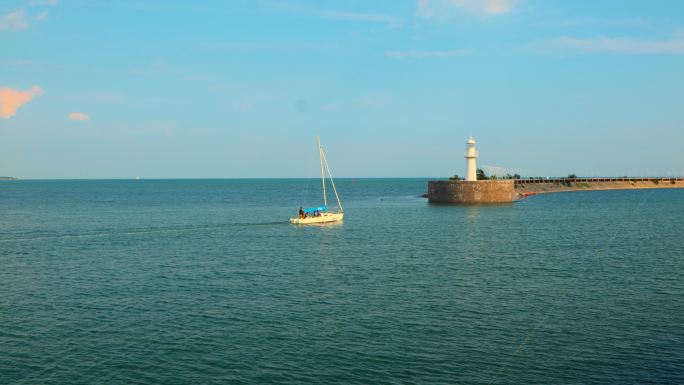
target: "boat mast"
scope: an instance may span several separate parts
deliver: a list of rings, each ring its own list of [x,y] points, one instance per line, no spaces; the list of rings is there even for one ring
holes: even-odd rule
[[[327,206],[326,188],[325,183],[325,177],[323,167],[323,161],[324,157],[322,147],[320,143],[320,138],[321,137],[317,136],[317,141],[319,152],[320,165],[321,169],[322,187],[324,202],[324,206]]]
[[[343,208],[337,192],[336,189],[333,178],[331,174],[330,168],[329,168],[327,160],[324,153],[322,149],[322,147],[320,147],[320,154],[321,152],[322,159],[325,163],[325,165],[328,175],[329,175],[331,184],[337,200],[338,206],[340,207],[340,211],[343,212]],[[319,146],[320,146],[320,142],[319,141]]]

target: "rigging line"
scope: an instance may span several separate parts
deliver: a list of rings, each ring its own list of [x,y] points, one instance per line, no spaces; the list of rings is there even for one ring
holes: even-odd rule
[[[337,202],[341,212],[344,212],[341,202],[338,195],[330,169],[328,165],[327,158],[325,157],[325,153],[324,153],[321,148],[323,161],[325,162],[326,169],[330,178],[331,184],[333,188],[334,193],[337,200]]]
[[[563,296],[559,297],[557,301],[545,315],[526,336],[511,356],[511,359],[502,363],[498,370],[488,385],[491,385],[500,378],[503,371],[512,360],[512,358],[516,357],[519,353],[523,351],[529,341],[540,327],[546,324],[547,321],[563,301],[567,299],[569,293],[567,291]],[[622,230],[623,226],[617,228],[609,239],[604,243],[604,247],[595,254],[597,256],[604,252]],[[649,193],[644,198],[629,215],[629,217],[633,217],[637,213],[650,197],[655,189],[650,189]],[[588,269],[586,269],[579,274],[585,273]],[[626,221],[621,223],[626,225]]]

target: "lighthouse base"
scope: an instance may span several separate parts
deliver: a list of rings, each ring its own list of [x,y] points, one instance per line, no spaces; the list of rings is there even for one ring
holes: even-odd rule
[[[428,201],[435,203],[472,204],[509,203],[518,199],[519,195],[514,188],[514,180],[508,180],[454,181],[451,180],[447,181],[428,181]]]

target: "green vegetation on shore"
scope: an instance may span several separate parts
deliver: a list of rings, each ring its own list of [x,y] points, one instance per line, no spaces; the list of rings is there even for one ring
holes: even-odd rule
[[[500,175],[486,175],[485,171],[482,169],[477,169],[476,174],[477,180],[498,180],[505,179],[503,180],[512,179],[520,179],[521,177],[518,173],[511,175],[513,174],[508,173],[504,175],[498,176]]]

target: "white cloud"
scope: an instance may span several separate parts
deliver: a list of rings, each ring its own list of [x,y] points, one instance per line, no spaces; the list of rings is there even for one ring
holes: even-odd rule
[[[649,54],[684,54],[684,30],[679,30],[672,38],[666,39],[639,39],[623,37],[609,37],[587,38],[586,39],[569,37],[561,37],[550,42],[551,48],[559,48],[588,53],[602,53],[642,55]]]
[[[69,120],[76,121],[85,121],[89,120],[89,116],[87,114],[80,112],[70,112],[67,117]]]
[[[23,9],[19,9],[19,10],[12,12],[0,17],[0,30],[16,31],[21,30],[25,30],[29,28],[29,24],[27,20],[26,15]]]
[[[427,18],[445,19],[449,17],[451,12],[458,11],[464,11],[479,14],[504,14],[512,12],[515,6],[521,0],[417,0],[417,6],[416,13],[420,16]]]
[[[23,105],[27,103],[36,96],[42,95],[43,91],[41,87],[35,86],[26,91],[22,91],[15,89],[0,87],[0,118],[8,119],[16,114],[17,110]]]
[[[385,51],[385,56],[397,59],[418,58],[443,58],[465,56],[472,55],[472,51],[468,50],[433,51],[408,50],[402,51]]]

